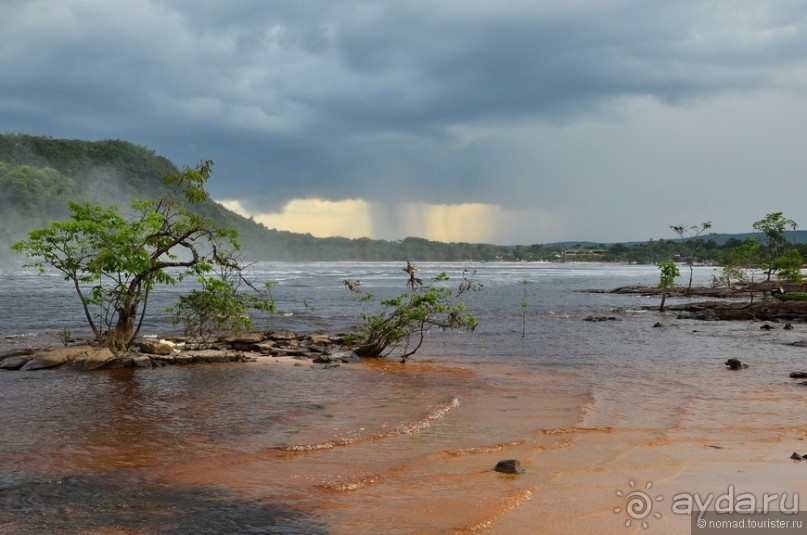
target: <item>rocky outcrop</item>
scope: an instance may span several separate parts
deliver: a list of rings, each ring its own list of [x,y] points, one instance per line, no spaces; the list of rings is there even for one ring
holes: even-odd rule
[[[615,316],[595,316],[591,315],[584,318],[584,321],[593,322],[618,321],[621,321]]]
[[[49,349],[27,355],[7,358],[0,362],[0,367],[7,369],[18,369],[24,371],[47,369],[67,365],[82,369],[95,369],[103,366],[115,358],[110,349],[87,346],[72,346]]]
[[[150,368],[171,365],[182,365],[204,363],[221,363],[254,361],[261,357],[290,357],[330,366],[346,363],[356,363],[362,361],[355,353],[342,345],[343,336],[324,333],[300,335],[288,330],[246,333],[222,336],[209,343],[191,338],[173,338],[166,340],[148,338],[140,339],[133,345],[134,351],[115,355],[109,349],[86,345],[40,349],[25,349],[0,355],[0,370],[16,370],[27,371],[69,366],[75,369],[87,370],[125,368]]]
[[[732,321],[745,320],[752,320],[778,322],[807,321],[807,302],[799,301],[781,301],[774,299],[769,298],[757,300],[753,303],[746,302],[705,301],[667,306],[669,311],[679,311],[679,319],[718,320],[728,320]]]

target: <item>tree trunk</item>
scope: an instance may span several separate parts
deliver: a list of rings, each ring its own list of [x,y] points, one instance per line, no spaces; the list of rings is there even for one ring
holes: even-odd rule
[[[126,306],[119,310],[117,323],[114,329],[109,335],[107,345],[112,352],[115,353],[126,351],[133,340],[134,324],[134,312],[131,306]]]
[[[689,266],[690,270],[690,274],[686,295],[690,297],[692,285],[693,282],[694,268],[692,261],[690,261]]]
[[[666,310],[666,304],[667,292],[666,288],[665,288],[662,294],[662,299],[660,305],[659,311],[661,312],[665,312]]]

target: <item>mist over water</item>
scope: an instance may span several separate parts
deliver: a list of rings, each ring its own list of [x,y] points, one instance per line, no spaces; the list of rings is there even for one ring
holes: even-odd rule
[[[625,516],[613,513],[620,504],[615,493],[631,480],[651,481],[660,494],[688,491],[723,492],[729,483],[779,491],[805,491],[803,479],[785,475],[793,467],[787,456],[807,438],[803,415],[807,392],[787,377],[804,359],[803,349],[787,344],[806,337],[804,323],[791,330],[761,331],[759,322],[696,322],[653,311],[659,299],[579,291],[658,282],[656,266],[569,264],[421,264],[423,279],[446,270],[455,283],[467,269],[485,288],[468,296],[468,309],[480,319],[475,333],[430,333],[422,350],[405,366],[388,360],[328,369],[266,362],[92,372],[50,371],[0,373],[0,511],[0,532],[27,533],[449,533],[625,533]],[[397,263],[267,264],[254,266],[257,280],[276,280],[277,315],[259,319],[259,328],[290,328],[299,332],[348,329],[362,310],[343,289],[343,279],[357,279],[377,297],[405,292],[405,275]],[[86,334],[78,304],[61,276],[14,270],[0,275],[0,351],[32,345],[56,345],[61,327]],[[155,293],[144,335],[172,332],[163,310],[184,287],[172,287]],[[689,522],[665,511],[650,533],[689,533]],[[528,471],[518,477],[491,471],[499,459],[518,459]],[[722,362],[733,356],[751,365],[743,372],[726,372]],[[699,267],[695,279],[705,283],[713,270]],[[613,321],[585,322],[591,315],[615,317]]]

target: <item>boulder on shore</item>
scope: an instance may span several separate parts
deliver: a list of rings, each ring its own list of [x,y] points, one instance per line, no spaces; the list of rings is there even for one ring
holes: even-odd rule
[[[19,370],[25,371],[36,370],[53,368],[67,364],[76,364],[80,366],[90,357],[92,363],[101,360],[109,360],[108,358],[111,353],[108,349],[89,346],[69,346],[71,347],[55,348],[49,349],[36,352]]]
[[[176,344],[167,340],[147,339],[137,340],[136,344],[137,348],[143,353],[166,356],[172,354],[177,351]]]

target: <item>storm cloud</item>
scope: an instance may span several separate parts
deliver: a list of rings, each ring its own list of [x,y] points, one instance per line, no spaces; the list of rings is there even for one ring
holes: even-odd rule
[[[783,211],[798,222],[807,190],[803,124],[807,124],[807,5],[800,1],[621,0],[381,2],[299,0],[292,2],[189,0],[7,0],[0,5],[0,122],[4,131],[90,139],[119,138],[147,146],[181,165],[212,158],[216,163],[210,189],[215,198],[237,201],[248,214],[273,213],[297,199],[362,200],[373,206],[371,237],[404,237],[412,227],[404,221],[414,206],[475,206],[472,218],[489,218],[485,238],[500,243],[535,243],[560,240],[613,241],[670,237],[669,225],[713,221],[716,231],[745,231],[768,211]]]

